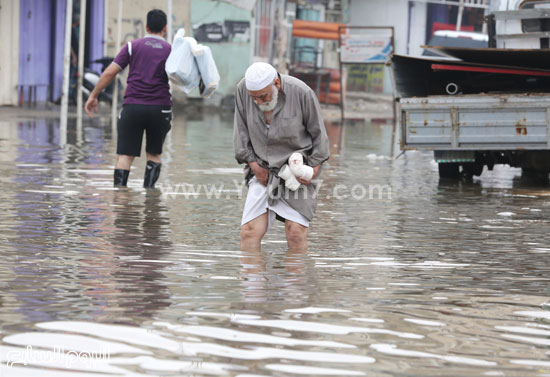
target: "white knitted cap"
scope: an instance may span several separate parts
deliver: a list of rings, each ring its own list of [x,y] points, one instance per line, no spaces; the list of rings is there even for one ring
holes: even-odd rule
[[[274,67],[267,63],[260,62],[256,62],[251,65],[247,70],[245,74],[245,82],[247,90],[254,91],[262,90],[272,83],[277,76],[277,72]]]

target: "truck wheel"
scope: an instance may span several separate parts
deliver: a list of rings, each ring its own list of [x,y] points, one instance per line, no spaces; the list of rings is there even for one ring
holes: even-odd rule
[[[475,176],[479,176],[482,174],[484,165],[477,163],[473,162],[475,163],[464,163],[462,166],[464,175],[471,177]]]
[[[532,169],[528,168],[522,168],[522,178],[541,182],[545,182],[548,181],[549,176],[549,172],[548,171]]]
[[[440,178],[447,179],[457,179],[460,177],[459,172],[459,164],[457,163],[438,163],[439,175]]]

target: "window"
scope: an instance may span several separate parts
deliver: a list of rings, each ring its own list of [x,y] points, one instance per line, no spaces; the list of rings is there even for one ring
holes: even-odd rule
[[[525,19],[521,20],[522,26],[523,33],[542,32],[550,31],[550,18],[538,18],[536,19]],[[520,4],[520,9],[550,9],[550,1],[544,1],[526,0]]]

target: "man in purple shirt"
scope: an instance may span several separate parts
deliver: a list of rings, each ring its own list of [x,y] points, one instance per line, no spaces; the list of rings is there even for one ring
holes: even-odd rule
[[[168,79],[165,70],[165,63],[171,51],[171,45],[164,40],[167,29],[167,16],[163,11],[156,9],[148,12],[146,29],[148,34],[143,38],[132,41],[125,45],[101,76],[98,83],[90,95],[85,105],[85,110],[91,118],[97,110],[98,102],[97,97],[126,66],[130,66],[124,100],[117,127],[118,132],[117,145],[117,158],[114,174],[114,186],[126,186],[132,162],[136,156],[140,156],[144,130],[146,134],[146,150],[147,162],[143,186],[147,188],[153,188],[160,174],[162,148],[166,135],[171,128],[172,112],[172,104]]]

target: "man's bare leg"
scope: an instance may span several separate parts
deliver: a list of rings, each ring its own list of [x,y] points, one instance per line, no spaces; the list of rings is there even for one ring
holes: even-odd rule
[[[307,258],[307,254],[306,250],[302,250],[292,249],[289,248],[285,256],[285,268],[286,272],[295,276],[304,276],[306,269],[306,264],[305,262]]]
[[[306,251],[308,246],[307,237],[308,228],[300,224],[293,222],[289,220],[285,220],[285,228],[288,246],[289,250],[296,251]]]
[[[117,161],[116,159],[115,169],[131,170],[130,169],[131,165],[135,157],[134,156],[124,155],[117,155]]]
[[[267,231],[268,221],[268,212],[263,214],[245,224],[241,228],[241,251],[260,251],[261,247],[261,241],[263,237]]]

